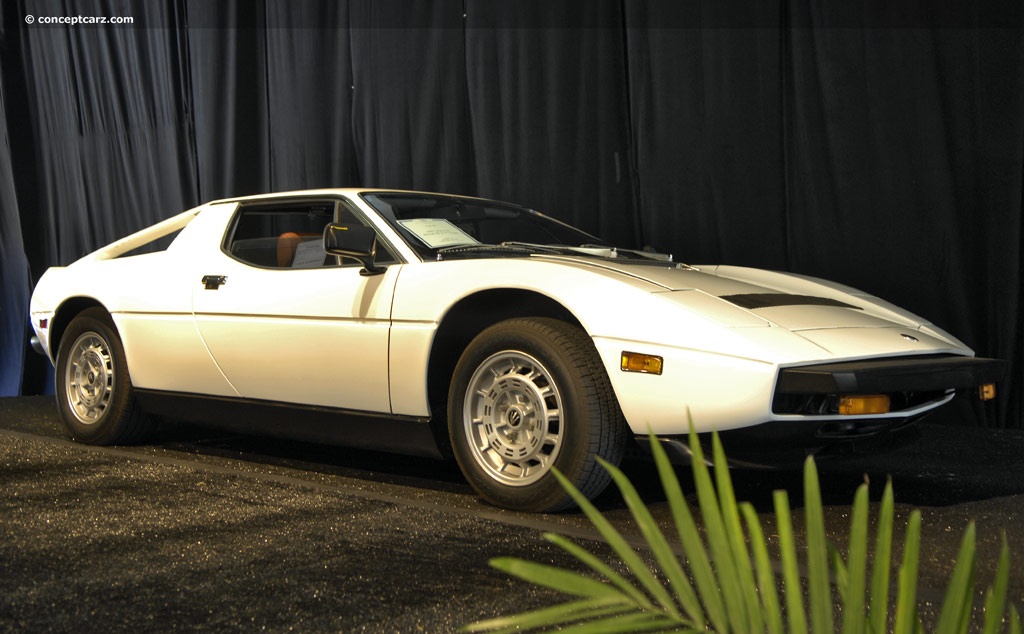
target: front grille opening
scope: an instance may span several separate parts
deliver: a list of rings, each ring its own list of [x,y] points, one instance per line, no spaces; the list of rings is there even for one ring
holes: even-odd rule
[[[772,410],[774,414],[783,415],[825,416],[839,414],[839,394],[776,394],[773,401]],[[945,396],[945,392],[937,389],[932,391],[888,393],[891,404],[890,412],[898,412],[913,409],[920,406],[940,399]]]

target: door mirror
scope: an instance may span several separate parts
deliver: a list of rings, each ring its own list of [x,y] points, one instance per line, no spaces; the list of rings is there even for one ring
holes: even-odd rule
[[[325,228],[323,237],[324,251],[329,255],[357,259],[363,266],[362,275],[375,275],[384,272],[385,268],[376,265],[375,260],[377,244],[377,234],[371,227],[357,224],[338,224],[332,223]]]

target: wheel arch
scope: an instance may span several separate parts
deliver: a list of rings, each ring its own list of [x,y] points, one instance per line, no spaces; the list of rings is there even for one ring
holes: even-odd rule
[[[530,317],[544,317],[558,319],[583,329],[582,324],[569,309],[555,299],[532,290],[505,288],[483,290],[462,298],[447,311],[438,325],[430,350],[427,372],[427,390],[431,411],[431,422],[432,432],[440,450],[446,456],[452,456],[447,427],[446,403],[453,371],[462,352],[472,339],[489,326],[507,319]]]
[[[76,296],[64,300],[53,314],[50,324],[49,354],[52,362],[56,363],[57,355],[63,335],[74,318],[88,308],[97,307],[109,312],[103,304],[94,298],[87,296]]]

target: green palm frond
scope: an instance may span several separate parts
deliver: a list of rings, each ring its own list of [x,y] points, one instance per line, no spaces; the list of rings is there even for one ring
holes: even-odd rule
[[[721,593],[721,588],[699,530],[684,496],[676,473],[663,447],[656,441],[651,441],[651,448],[654,459],[676,529],[680,545],[689,565],[689,570],[711,629],[715,631],[728,631],[728,612]]]
[[[798,548],[786,491],[773,492],[778,559],[774,561],[755,507],[737,502],[719,435],[712,434],[713,473],[705,461],[703,448],[691,425],[690,444],[693,477],[702,532],[664,449],[654,436],[650,436],[651,448],[672,520],[665,534],[626,475],[618,467],[602,462],[621,493],[643,542],[636,549],[600,512],[556,470],[555,475],[593,525],[616,558],[610,562],[578,543],[553,533],[544,537],[580,562],[585,573],[514,558],[495,558],[490,565],[529,583],[561,592],[574,598],[554,606],[473,623],[462,629],[467,632],[488,633],[560,631],[575,634],[602,634],[644,632],[738,632],[879,634],[888,630],[891,606],[893,633],[908,634],[922,631],[916,600],[921,528],[921,512],[913,510],[908,519],[894,597],[889,593],[894,532],[894,499],[891,481],[887,483],[878,506],[874,541],[869,536],[869,497],[866,483],[857,489],[851,511],[849,539],[844,552],[827,542],[818,476],[812,458],[804,466],[804,511],[807,549]],[[939,616],[938,632],[959,634],[970,631],[974,600],[975,528],[967,526]],[[1022,634],[1020,617],[1014,605],[1008,605],[1009,550],[1004,540],[994,583],[984,597],[984,633],[997,634],[1005,626],[1009,634]],[[833,621],[836,600],[842,606],[840,630]]]

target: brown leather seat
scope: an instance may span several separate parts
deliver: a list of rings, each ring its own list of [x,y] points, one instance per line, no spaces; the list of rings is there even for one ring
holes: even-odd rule
[[[297,248],[299,244],[308,240],[318,237],[319,234],[310,233],[285,232],[278,237],[277,246],[277,266],[283,268],[288,268],[292,266]]]
[[[285,232],[278,237],[277,246],[277,267],[287,268],[291,266],[293,261],[298,244],[302,241],[302,236],[295,232]]]

